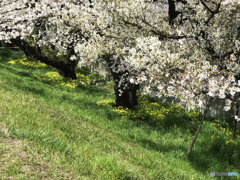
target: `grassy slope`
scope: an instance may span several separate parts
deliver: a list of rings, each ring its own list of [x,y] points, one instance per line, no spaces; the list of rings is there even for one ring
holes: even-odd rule
[[[184,118],[174,116],[170,117],[161,126],[152,126],[148,123],[141,121],[133,121],[119,116],[108,106],[96,105],[101,101],[115,97],[109,94],[109,90],[96,86],[79,86],[73,89],[62,85],[58,82],[38,79],[31,75],[37,76],[57,70],[50,67],[36,68],[17,63],[9,65],[8,61],[24,58],[23,55],[10,55],[9,51],[3,51],[9,53],[1,55],[0,64],[1,69],[0,74],[0,121],[2,125],[0,144],[0,172],[4,175],[0,178],[27,179],[142,179],[218,179],[210,177],[210,172],[239,172],[239,156],[233,157],[234,151],[240,151],[234,145],[224,146],[225,141],[220,138],[216,140],[211,139],[212,135],[219,136],[220,132],[219,128],[213,127],[209,120],[204,123],[190,157],[185,156],[199,122],[193,122],[191,126]],[[8,136],[4,132],[4,127],[9,129]],[[240,179],[240,175],[236,176],[230,179]],[[17,145],[14,149],[13,144]]]

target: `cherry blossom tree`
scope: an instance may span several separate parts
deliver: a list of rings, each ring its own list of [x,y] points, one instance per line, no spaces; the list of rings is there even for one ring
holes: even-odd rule
[[[102,43],[96,46],[113,46],[113,43],[117,43],[118,39],[113,41],[111,37],[104,36],[100,28],[94,25],[97,15],[92,12],[94,12],[93,8],[88,9],[92,4],[76,6],[69,3],[65,6],[68,6],[66,10],[65,8],[54,10],[59,13],[48,20],[58,28],[58,34],[67,34],[71,33],[72,28],[79,29],[76,31],[81,32],[81,36],[82,40],[78,45],[86,46],[85,42],[91,40],[91,38],[95,36],[101,39],[105,39],[106,43]],[[124,80],[124,76],[128,76],[128,80],[129,78],[129,74],[139,74],[134,69],[129,66],[129,63],[127,63],[120,57],[116,56],[115,52],[108,51],[99,56],[98,57],[98,52],[92,52],[94,51],[88,53],[89,57],[84,59],[84,52],[80,51],[76,51],[81,54],[81,62],[85,65],[89,65],[97,60],[101,62],[110,68],[112,74],[115,82],[116,106],[122,106],[127,107],[130,109],[134,107],[137,103],[137,99],[136,92],[139,88],[139,85],[131,84],[129,80],[127,81]],[[76,13],[81,8],[82,13],[77,15],[82,16],[74,19],[75,22],[68,20],[72,20],[67,16],[76,16]],[[120,40],[123,41],[119,47],[123,47],[123,43],[128,43],[124,37],[120,37]],[[61,48],[60,52],[64,52],[67,45],[63,44]],[[42,4],[39,11],[42,11],[48,7]],[[115,28],[113,24],[108,23],[106,28]],[[60,40],[67,44],[69,43],[67,39],[64,41],[62,37]],[[55,38],[50,40],[55,41],[53,44],[57,42]],[[129,40],[134,42],[134,37]],[[43,42],[36,40],[40,44]],[[61,19],[58,22],[59,17]],[[90,29],[93,27],[93,30]],[[120,30],[120,27],[117,28]],[[126,27],[126,31],[128,31]]]
[[[146,75],[155,71],[157,76],[153,76],[154,84],[158,84],[159,94],[167,96],[179,97],[183,100],[205,94],[209,97],[203,118],[189,149],[188,152],[189,155],[199,132],[211,102],[213,98],[226,99],[226,105],[224,110],[229,111],[231,103],[239,103],[238,97],[240,92],[239,65],[239,42],[237,28],[239,24],[239,7],[236,2],[227,4],[226,6],[222,6],[222,1],[214,1],[210,2],[200,1],[195,2],[187,1],[174,2],[175,13],[174,18],[169,18],[169,25],[171,25],[171,29],[168,33],[177,35],[176,40],[164,42],[164,39],[160,41],[155,37],[151,39],[144,37],[138,40],[137,48],[135,47],[130,50],[134,51],[139,50],[137,55],[135,54],[129,58],[129,62],[135,63],[137,68],[140,59],[147,55],[148,60],[144,59],[141,61],[153,62],[147,67]],[[236,112],[237,108],[234,106],[234,123],[233,138],[235,137],[236,125]],[[131,80],[134,84],[137,81],[142,81],[142,76]],[[156,29],[156,34],[161,34],[160,29]],[[135,26],[141,26],[140,23],[131,24]],[[145,89],[148,94],[150,86]],[[158,60],[158,65],[155,64]],[[143,46],[147,44],[148,47]]]
[[[39,37],[35,37],[34,41],[38,50],[44,44],[49,43],[55,46],[58,41],[63,42],[62,46],[58,48],[59,52],[59,56],[68,52],[68,47],[74,48],[75,52],[81,55],[80,64],[89,65],[97,61],[102,63],[110,68],[113,77],[115,81],[116,106],[122,106],[132,108],[137,105],[137,101],[136,92],[139,88],[139,84],[146,84],[143,94],[149,94],[152,87],[157,86],[160,91],[155,94],[161,97],[161,95],[177,97],[184,101],[197,96],[205,95],[209,97],[203,118],[188,152],[190,153],[201,127],[211,102],[215,98],[226,99],[225,111],[229,111],[232,103],[239,103],[238,94],[240,92],[239,63],[239,40],[236,26],[239,22],[239,7],[235,1],[223,5],[221,0],[203,1],[205,0],[168,0],[168,16],[166,16],[166,12],[162,11],[157,4],[147,3],[142,0],[136,0],[128,1],[118,0],[114,1],[108,0],[97,0],[95,1],[76,4],[66,1],[63,8],[57,5],[51,9],[47,3],[36,3],[34,10],[35,15],[39,13],[47,17],[47,23],[57,28],[58,36],[44,40]],[[76,59],[72,52],[70,60]],[[43,34],[39,31],[40,36]]]
[[[203,118],[189,149],[188,154],[190,153],[201,127],[211,102],[215,98],[226,99],[226,105],[224,109],[227,111],[230,109],[232,103],[236,105],[239,101],[240,84],[239,73],[239,35],[237,31],[239,23],[239,6],[236,1],[223,6],[221,1],[213,1],[209,2],[203,1],[169,1],[169,25],[172,27],[163,32],[161,28],[156,28],[154,32],[157,35],[162,36],[162,41],[155,37],[142,37],[138,39],[137,45],[130,50],[134,52],[138,52],[129,57],[129,61],[137,67],[142,67],[138,64],[145,62],[151,62],[148,66],[144,74],[156,73],[150,79],[146,79],[144,75],[130,81],[136,83],[150,80],[152,82],[144,91],[149,94],[150,85],[158,84],[159,96],[163,95],[167,96],[178,97],[184,101],[190,98],[205,94],[209,97]],[[236,124],[237,117],[236,114],[237,109],[235,105],[234,110],[234,121],[233,138],[235,138]],[[142,27],[140,17],[137,23],[131,22],[131,26]],[[151,23],[147,23],[144,19],[142,23],[151,26]],[[176,38],[172,38],[175,34]],[[172,19],[170,14],[172,12]]]
[[[0,15],[1,19],[0,26],[0,32],[1,40],[3,40],[7,43],[13,43],[18,46],[25,54],[29,59],[39,60],[53,67],[57,68],[60,75],[74,79],[77,78],[75,73],[76,61],[74,60],[70,60],[70,57],[75,54],[73,49],[69,46],[67,47],[68,53],[59,57],[54,54],[60,53],[56,49],[54,45],[47,44],[42,46],[42,51],[40,47],[33,43],[35,36],[39,35],[41,38],[46,38],[52,33],[46,29],[50,27],[46,24],[48,16],[35,11],[35,4],[41,1],[15,0],[0,1],[1,12]],[[51,8],[57,6],[56,1],[51,1],[45,0],[40,2],[48,4]],[[58,1],[58,5],[61,7],[64,7],[64,1]],[[40,35],[37,33],[40,29],[44,35]],[[54,33],[53,29],[50,30]],[[75,3],[78,4],[78,2]]]
[[[221,1],[216,1],[206,2],[201,0],[197,1],[178,1],[168,0],[169,8],[169,17],[167,22],[163,15],[159,12],[155,14],[148,11],[143,1],[133,1],[129,2],[121,1],[99,1],[95,3],[93,9],[86,9],[86,14],[83,14],[81,18],[71,21],[68,16],[62,20],[72,22],[72,26],[76,25],[84,31],[87,36],[82,42],[75,47],[75,51],[81,53],[83,63],[90,63],[101,58],[106,62],[111,69],[117,83],[115,85],[116,98],[116,103],[121,105],[126,103],[118,103],[118,98],[126,92],[130,92],[126,88],[131,86],[129,82],[137,85],[144,82],[148,83],[144,91],[148,94],[152,85],[158,85],[159,93],[156,94],[177,97],[186,100],[204,94],[210,97],[199,128],[188,152],[190,153],[198,134],[212,99],[215,98],[226,99],[225,111],[229,111],[232,103],[238,103],[236,96],[240,91],[239,67],[238,63],[239,47],[239,43],[236,24],[237,26],[239,17],[239,6],[235,3],[231,3],[223,6]],[[51,20],[57,24],[57,27],[65,27],[54,19]],[[85,26],[87,20],[92,22],[91,26]],[[125,100],[131,96],[123,96]],[[114,61],[114,56],[117,58],[118,62]],[[71,13],[77,13],[76,9]]]

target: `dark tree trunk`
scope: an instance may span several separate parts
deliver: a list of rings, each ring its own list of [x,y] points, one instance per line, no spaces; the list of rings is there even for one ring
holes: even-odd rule
[[[114,87],[116,98],[115,103],[116,101],[116,107],[117,107],[121,106],[125,108],[132,109],[137,105],[137,97],[136,93],[139,88],[139,85],[132,84],[129,82],[127,82],[127,88],[122,92],[121,96],[119,96],[120,92],[118,90],[118,84],[116,81]]]
[[[133,84],[129,82],[125,82],[120,85],[120,88],[118,86],[120,80],[122,75],[128,73],[129,75],[129,72],[127,70],[118,72],[116,72],[118,69],[118,65],[120,64],[115,64],[114,70],[116,71],[114,73],[111,67],[113,65],[114,61],[115,60],[111,60],[111,56],[109,55],[110,56],[105,56],[102,58],[106,61],[113,77],[114,83],[115,81],[114,88],[116,97],[115,101],[116,103],[115,107],[117,107],[121,106],[124,108],[133,109],[137,104],[137,96],[136,94],[139,89],[139,85]],[[120,94],[119,89],[120,89],[124,92],[121,93]],[[125,75],[126,78],[129,76]],[[125,87],[124,91],[123,88],[123,87]],[[121,94],[121,96],[119,95]]]
[[[76,65],[75,61],[71,61],[67,64],[62,66],[62,67],[57,69],[59,74],[63,77],[67,78],[76,79],[77,79],[75,71],[75,67]]]
[[[41,51],[40,47],[33,47],[29,45],[26,41],[22,40],[19,37],[15,39],[11,39],[11,43],[12,42],[18,46],[25,54],[28,59],[37,60],[38,60],[44,63],[57,69],[59,74],[64,77],[66,78],[77,79],[75,71],[76,64],[75,60],[71,61],[70,60],[66,62],[59,60],[59,58],[57,57],[53,60],[42,54]],[[70,59],[71,55],[74,53],[73,50],[71,52],[67,54],[67,59]]]
[[[175,10],[175,1],[173,0],[168,0],[169,8],[168,12],[169,18],[169,25],[173,25],[173,21],[178,15],[179,14],[181,13]]]

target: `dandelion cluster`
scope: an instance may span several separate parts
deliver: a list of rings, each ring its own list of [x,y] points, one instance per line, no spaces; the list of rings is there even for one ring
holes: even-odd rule
[[[17,62],[23,65],[28,66],[39,68],[45,67],[49,66],[47,65],[46,64],[39,61],[32,61],[26,58],[22,59],[16,60],[7,61],[9,62],[7,63],[14,64]]]
[[[147,100],[139,100],[138,104],[136,108],[129,110],[131,109],[121,107],[121,106],[117,108],[113,108],[113,111],[120,115],[120,116],[124,118],[128,118],[132,120],[141,120],[145,121],[146,120],[153,123],[157,124],[161,124],[161,121],[169,115],[172,114],[176,114],[184,111],[182,107],[166,102],[160,102],[162,101],[156,102],[151,102]],[[109,98],[98,102],[97,104],[100,105],[105,105],[111,107],[114,103],[114,99]]]
[[[92,83],[91,76],[93,75],[85,75],[80,73],[76,73],[77,79],[78,80],[73,80],[69,78],[67,79],[62,78],[59,74],[60,73],[56,72],[51,71],[44,74],[32,75],[34,77],[38,79],[38,80],[55,82],[67,87],[71,88],[75,88],[77,86],[86,86]],[[25,66],[29,66],[37,68],[44,68],[49,66],[39,61],[33,61],[26,58],[23,59],[7,61],[9,62],[7,63],[14,64],[18,63]]]
[[[223,125],[221,124],[223,124],[221,120],[215,120],[215,123],[211,123],[211,126],[213,126],[220,130],[219,131],[218,135],[213,135],[211,136],[211,140],[215,140],[217,141],[220,137],[220,139],[224,139],[225,145],[230,145],[232,142],[232,144],[236,143],[232,140],[232,129],[229,124],[225,125],[227,127],[222,127]],[[237,133],[240,131],[238,130],[235,132]],[[236,135],[236,137],[239,137],[239,135]]]

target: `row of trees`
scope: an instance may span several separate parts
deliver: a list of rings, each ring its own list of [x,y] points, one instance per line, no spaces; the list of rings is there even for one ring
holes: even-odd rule
[[[75,54],[80,54],[80,63],[87,66],[98,61],[109,68],[115,82],[116,107],[121,106],[131,109],[137,105],[137,98],[136,93],[139,88],[139,84],[144,83],[146,86],[143,93],[147,94],[151,93],[150,89],[154,86],[158,86],[159,92],[155,95],[175,96],[185,101],[189,98],[204,95],[209,96],[203,118],[188,153],[190,153],[201,127],[212,100],[218,98],[226,100],[225,111],[229,110],[232,104],[236,107],[239,102],[240,82],[239,52],[240,48],[237,28],[239,23],[239,7],[237,0],[223,6],[221,0],[206,1],[202,0],[162,0],[154,1],[134,0],[130,1],[120,0],[69,1],[71,0],[51,1],[6,0],[0,2],[1,9],[0,28],[0,40],[8,40],[21,48],[29,59],[36,59],[56,68],[63,76],[76,79],[75,68],[77,62]],[[235,129],[233,134],[235,138],[237,115],[237,108],[233,108]]]

